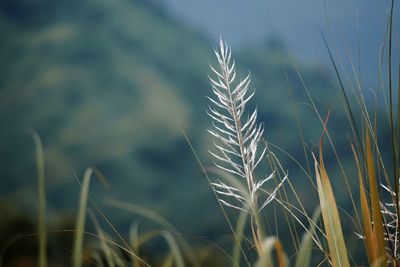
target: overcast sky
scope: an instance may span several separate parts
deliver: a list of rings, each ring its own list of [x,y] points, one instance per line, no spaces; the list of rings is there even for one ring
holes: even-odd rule
[[[271,36],[278,36],[287,42],[290,50],[300,59],[321,62],[328,62],[328,57],[318,28],[322,29],[327,38],[330,45],[335,52],[336,58],[343,60],[346,65],[349,55],[356,64],[358,56],[357,48],[359,39],[364,76],[376,76],[378,61],[379,50],[384,38],[390,1],[384,0],[251,0],[162,0],[168,11],[190,27],[194,27],[202,31],[212,40],[216,40],[221,36],[229,42],[233,47],[245,44],[257,45]],[[398,17],[395,25],[400,26]]]

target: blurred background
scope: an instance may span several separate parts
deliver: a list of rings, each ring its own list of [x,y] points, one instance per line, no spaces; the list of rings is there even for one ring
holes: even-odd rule
[[[211,124],[205,112],[211,90],[208,81],[209,63],[214,64],[213,50],[221,37],[231,45],[241,74],[251,71],[257,98],[249,106],[259,108],[259,120],[265,122],[267,140],[283,148],[306,167],[306,162],[296,120],[299,115],[309,156],[316,148],[322,129],[317,117],[306,104],[308,100],[299,73],[323,114],[332,106],[333,113],[329,126],[335,136],[338,154],[351,159],[348,141],[351,132],[343,111],[337,84],[321,32],[325,35],[341,71],[348,74],[347,84],[354,83],[352,63],[366,90],[378,88],[379,51],[385,36],[390,1],[364,0],[303,0],[299,1],[279,0],[201,0],[85,0],[1,0],[0,5],[0,201],[2,217],[2,241],[6,240],[14,229],[8,225],[16,218],[23,218],[25,227],[34,229],[37,212],[37,184],[34,145],[28,129],[36,131],[41,137],[45,152],[49,224],[56,228],[74,220],[80,187],[79,182],[87,166],[94,166],[106,177],[110,187],[106,189],[94,179],[89,193],[121,232],[126,234],[132,221],[146,221],[137,216],[103,205],[106,198],[115,198],[149,208],[170,220],[188,240],[215,240],[230,231],[207,181],[180,128],[184,131],[205,166],[212,166],[212,161],[207,151],[213,144],[206,130]],[[315,195],[309,195],[310,184],[293,161],[282,153],[281,160],[304,198],[305,206],[310,210],[315,209]],[[345,192],[338,192],[344,209],[350,205]],[[335,161],[328,165],[333,177],[338,172]],[[345,182],[339,177],[332,182],[340,186]],[[327,152],[327,161],[334,157]],[[394,25],[400,25],[398,15]]]

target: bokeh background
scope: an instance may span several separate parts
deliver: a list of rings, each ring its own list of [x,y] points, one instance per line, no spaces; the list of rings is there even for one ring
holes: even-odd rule
[[[241,74],[251,71],[256,97],[250,106],[259,108],[259,120],[265,122],[267,140],[283,148],[306,166],[304,155],[296,121],[296,109],[302,123],[309,156],[319,139],[322,128],[316,116],[306,104],[308,100],[299,73],[323,114],[332,106],[333,113],[329,126],[333,133],[339,154],[351,160],[348,139],[351,134],[346,122],[335,77],[321,33],[325,35],[341,71],[348,74],[347,85],[355,81],[351,73],[353,64],[366,90],[378,88],[379,50],[384,41],[390,1],[364,0],[304,0],[300,1],[278,0],[201,0],[85,0],[1,0],[0,6],[0,197],[4,218],[13,218],[10,214],[21,213],[34,221],[37,213],[35,152],[29,129],[40,134],[45,151],[49,222],[54,225],[75,215],[80,187],[78,182],[87,166],[93,166],[103,173],[110,186],[107,190],[94,180],[89,193],[123,234],[133,221],[142,221],[139,217],[103,205],[105,199],[112,197],[149,208],[171,220],[180,232],[191,239],[203,238],[213,240],[230,231],[209,186],[180,128],[182,128],[205,166],[213,165],[208,152],[212,142],[206,130],[211,125],[205,111],[210,88],[208,81],[209,63],[214,64],[213,51],[221,37],[231,45]],[[293,161],[281,154],[282,162],[289,172],[300,193],[304,192],[304,204],[311,210],[316,206],[315,195],[309,195],[310,184]],[[350,206],[345,190],[337,190],[343,208]],[[328,166],[334,175],[338,172],[333,159]],[[345,183],[340,177],[332,182],[340,187]],[[334,157],[327,152],[327,161]],[[400,25],[397,16],[394,25]]]

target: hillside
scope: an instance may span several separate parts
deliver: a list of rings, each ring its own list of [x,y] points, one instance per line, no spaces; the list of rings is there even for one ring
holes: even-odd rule
[[[36,187],[33,143],[26,129],[33,129],[39,133],[44,144],[47,176],[49,186],[50,208],[59,213],[76,205],[79,187],[74,176],[80,177],[87,166],[95,166],[106,176],[111,186],[110,190],[104,190],[94,181],[91,192],[97,202],[102,203],[105,197],[112,196],[152,208],[171,219],[183,232],[208,233],[224,228],[224,220],[204,177],[178,126],[178,122],[182,125],[204,163],[211,164],[206,150],[211,141],[206,131],[210,125],[205,112],[207,104],[205,96],[210,94],[207,75],[209,62],[214,62],[212,47],[216,45],[207,41],[201,35],[171,18],[152,1],[122,0],[117,3],[109,0],[38,1],[8,0],[0,3],[0,32],[3,40],[0,49],[0,139],[0,176],[2,180],[1,193],[4,199],[22,205],[32,201]],[[284,73],[285,69],[297,103],[306,100],[299,78],[288,55],[273,42],[266,42],[264,46],[244,48],[234,52],[243,74],[251,68],[261,120],[266,122],[266,135],[269,140],[285,147],[291,154],[302,152],[293,113],[293,102]],[[335,99],[337,94],[330,85],[328,72],[319,66],[303,66],[302,74],[307,84],[321,101]],[[308,143],[317,140],[321,130],[312,112],[305,108],[301,113],[306,119],[305,131]],[[125,220],[122,226],[126,226],[132,221],[132,215],[121,214],[112,217]],[[209,225],[200,225],[195,213],[212,220]]]

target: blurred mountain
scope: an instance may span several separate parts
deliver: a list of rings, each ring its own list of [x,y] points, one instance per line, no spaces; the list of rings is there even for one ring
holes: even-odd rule
[[[206,129],[211,126],[205,112],[210,88],[208,82],[209,62],[214,63],[212,48],[216,46],[207,42],[201,34],[186,27],[167,15],[154,1],[142,0],[89,0],[85,1],[39,0],[5,0],[0,2],[0,33],[2,37],[0,48],[0,175],[2,183],[0,190],[2,197],[15,202],[32,201],[36,188],[36,175],[33,143],[28,130],[34,129],[41,137],[44,144],[50,208],[57,211],[64,207],[73,208],[77,202],[79,186],[75,177],[80,178],[86,166],[95,166],[106,176],[111,186],[111,190],[105,191],[94,181],[90,192],[100,204],[106,196],[112,196],[152,208],[170,219],[185,231],[208,232],[225,228],[224,219],[206,181],[180,129],[182,127],[206,166],[212,162],[206,151],[212,144]],[[260,119],[266,123],[266,137],[271,141],[284,147],[288,152],[302,156],[301,142],[298,136],[293,104],[307,100],[300,79],[291,59],[278,42],[273,40],[256,47],[245,47],[240,51],[233,51],[242,75],[251,69],[256,96]],[[301,66],[302,76],[319,103],[337,98],[329,80],[328,72],[320,66]],[[306,142],[318,140],[321,129],[316,116],[305,106],[299,114],[304,117]],[[199,217],[209,218],[209,225],[199,225]],[[126,219],[129,224],[132,215],[118,215]]]

